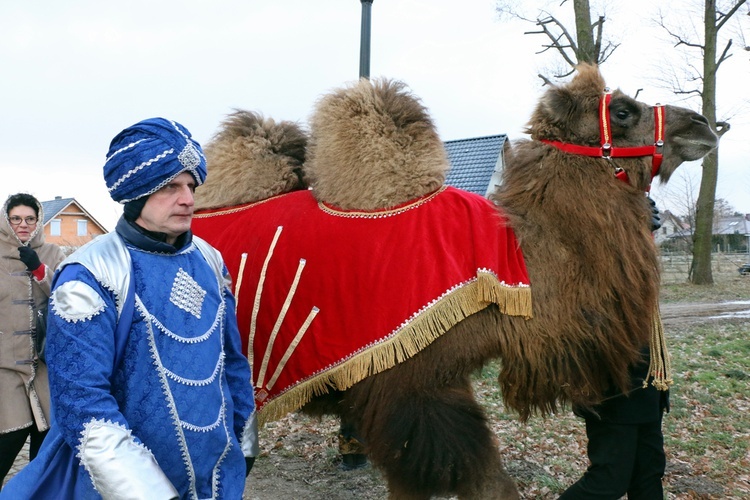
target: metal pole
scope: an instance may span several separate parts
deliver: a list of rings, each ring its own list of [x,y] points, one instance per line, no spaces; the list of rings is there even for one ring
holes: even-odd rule
[[[360,67],[359,74],[360,78],[369,78],[370,74],[370,44],[371,22],[371,9],[373,0],[361,0],[362,7],[361,24],[360,60]]]

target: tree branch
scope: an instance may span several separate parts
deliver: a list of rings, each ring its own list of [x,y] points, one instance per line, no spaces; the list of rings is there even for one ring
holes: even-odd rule
[[[567,54],[566,48],[577,52],[575,41],[561,23],[554,16],[548,16],[547,18],[541,19],[537,19],[536,25],[540,27],[542,31],[526,32],[523,34],[545,34],[552,44],[546,46],[543,50],[536,53],[542,53],[552,48],[556,49],[565,60],[571,67],[575,67],[575,61]],[[555,35],[550,28],[550,25],[555,26],[562,32],[558,35]]]
[[[691,90],[680,90],[679,89],[672,91],[676,94],[681,95],[696,95],[701,96],[702,94],[699,90],[695,89]]]
[[[680,35],[672,31],[664,22],[664,18],[662,16],[657,23],[661,27],[666,31],[669,36],[675,40],[675,47],[678,47],[680,45],[684,45],[695,48],[704,49],[704,45],[692,43],[687,41]]]
[[[721,63],[730,57],[731,57],[731,54],[727,54],[732,44],[732,39],[729,39],[724,49],[717,62],[716,63],[716,69],[717,71]]]
[[[596,28],[595,49],[596,56],[600,63],[604,62],[606,59],[601,57],[602,53],[601,48],[602,45],[603,27],[605,20],[604,16],[600,16],[597,22],[593,23],[592,28]],[[612,45],[611,42],[608,47]]]
[[[740,0],[725,14],[720,14],[718,21],[716,25],[718,32],[721,28],[732,16],[747,0]]]
[[[538,77],[543,80],[543,85],[548,85],[553,86],[554,84],[542,74],[538,74]]]
[[[608,60],[608,59],[620,44],[607,43],[609,44],[601,51],[599,58],[599,64],[603,63]]]
[[[729,122],[725,121],[717,121],[716,124],[716,131],[719,136],[720,137],[730,130],[731,127]]]

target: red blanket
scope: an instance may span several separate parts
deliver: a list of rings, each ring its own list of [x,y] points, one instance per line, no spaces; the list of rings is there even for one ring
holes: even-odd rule
[[[392,209],[374,212],[341,211],[317,202],[309,191],[298,191],[251,204],[197,213],[191,229],[221,251],[234,281],[239,329],[253,369],[257,405],[262,422],[276,419],[303,406],[316,394],[333,389],[344,390],[368,376],[411,357],[461,320],[495,302],[505,314],[531,316],[531,296],[524,260],[514,235],[494,206],[483,197],[446,186],[432,194]]]

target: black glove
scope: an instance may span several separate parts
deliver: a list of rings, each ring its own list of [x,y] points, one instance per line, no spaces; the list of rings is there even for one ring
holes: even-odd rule
[[[17,249],[19,249],[20,259],[26,266],[28,270],[33,272],[41,266],[41,262],[35,250],[27,246],[22,246]]]
[[[246,467],[246,477],[249,475],[253,467],[255,461],[255,457],[245,457]]]
[[[651,227],[651,232],[658,230],[662,226],[658,208],[656,206],[655,202],[652,198],[648,197],[647,198],[651,207],[652,212]]]

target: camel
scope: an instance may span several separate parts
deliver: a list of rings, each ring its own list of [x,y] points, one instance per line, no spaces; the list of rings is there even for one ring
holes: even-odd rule
[[[655,175],[665,183],[681,163],[701,158],[718,144],[706,118],[689,110],[672,106],[651,107],[616,91],[609,93],[597,66],[581,65],[569,84],[549,87],[537,105],[526,128],[530,136],[508,150],[502,184],[489,200],[444,185],[447,157],[427,109],[402,81],[363,79],[321,97],[310,120],[309,138],[299,125],[267,119],[256,113],[236,111],[206,148],[209,178],[197,192],[193,231],[221,250],[235,283],[238,323],[253,371],[260,421],[265,422],[299,409],[313,415],[334,414],[355,426],[371,462],[383,472],[391,498],[426,498],[454,494],[460,498],[518,498],[517,486],[505,471],[484,410],[471,391],[471,375],[492,359],[501,359],[499,383],[505,405],[524,420],[535,414],[548,416],[568,404],[595,405],[609,384],[627,388],[627,369],[659,326],[657,296],[659,280],[657,252],[650,233],[651,210],[645,195]],[[365,336],[356,350],[344,353],[342,345],[355,342]],[[419,306],[405,305],[414,295]]]

